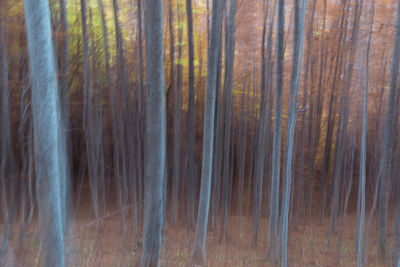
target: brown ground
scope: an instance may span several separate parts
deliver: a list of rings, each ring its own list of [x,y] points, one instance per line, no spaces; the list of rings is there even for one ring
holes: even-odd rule
[[[100,222],[98,232],[89,219],[81,219],[77,221],[75,228],[74,246],[69,253],[67,262],[69,266],[138,266],[141,252],[141,246],[138,242],[140,235],[121,234],[119,216],[118,214],[108,217]],[[328,219],[321,225],[314,219],[311,224],[296,230],[291,230],[288,248],[288,266],[356,266],[355,247],[354,243],[355,235],[355,215],[348,215],[343,237],[340,265],[337,259],[338,234],[334,235],[330,251],[327,252]],[[260,232],[258,245],[255,249],[251,245],[252,224],[249,218],[242,218],[241,226],[239,217],[231,216],[229,222],[229,241],[224,245],[219,243],[219,231],[209,231],[207,241],[207,266],[276,266],[271,262],[265,259],[266,253],[266,247],[267,221],[263,219],[260,225]],[[166,225],[163,235],[163,243],[161,255],[161,266],[169,266],[174,267],[187,266],[190,258],[193,241],[193,233],[190,233],[190,240],[188,240],[189,233],[185,228],[171,227]],[[0,265],[5,266],[40,266],[39,251],[39,236],[34,222],[27,231],[24,247],[20,249],[14,249],[10,248]],[[375,226],[372,224],[369,246],[369,256],[368,260],[369,266],[385,266],[377,261],[376,254],[376,245]],[[18,236],[18,229],[16,225],[12,230],[11,247],[15,248],[16,240]],[[390,252],[392,252],[392,246],[388,245]],[[390,266],[394,263],[388,262],[386,266]]]

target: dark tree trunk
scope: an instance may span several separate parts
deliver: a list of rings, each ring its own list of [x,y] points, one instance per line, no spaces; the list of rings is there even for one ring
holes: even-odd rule
[[[191,186],[192,184],[191,197],[190,202],[194,205],[196,193],[196,190],[195,190],[198,178],[197,176],[197,172],[195,172],[196,166],[195,160],[196,135],[195,137],[196,118],[195,113],[196,109],[195,98],[195,85],[194,62],[194,50],[193,23],[192,4],[192,0],[186,0],[187,20],[188,49],[189,70],[188,71],[188,82],[189,90],[187,124],[187,142],[186,155],[187,159],[186,174],[186,178]],[[191,214],[188,218],[192,218]],[[191,223],[191,219],[187,220]],[[199,75],[199,79],[201,78]]]
[[[161,231],[164,217],[163,210],[163,195],[164,173],[166,136],[165,100],[164,85],[163,34],[162,11],[162,0],[146,0],[146,29],[145,33],[146,39],[146,85],[147,89],[146,122],[146,138],[145,144],[146,148],[145,175],[145,211],[144,220],[143,249],[141,263],[141,267],[152,267],[159,266],[159,259],[161,247]]]
[[[235,24],[235,7],[236,5],[235,0],[230,0],[228,24],[226,25],[225,52],[225,84],[224,93],[225,121],[223,151],[223,156],[222,199],[222,205],[221,228],[220,241],[225,242],[227,238],[227,229],[230,206],[229,198],[232,190],[228,190],[232,177],[230,174],[233,167],[230,163],[230,154],[233,155],[233,151],[231,151],[231,127],[232,99],[233,77],[234,56],[235,44],[234,40]]]
[[[268,230],[268,249],[277,249],[278,245],[277,243],[279,207],[280,160],[281,148],[282,114],[282,101],[283,81],[284,37],[285,11],[285,0],[278,0],[278,11],[277,32],[276,55],[276,73],[275,96],[274,132],[273,137],[272,167],[272,179],[270,191],[270,218]],[[277,259],[277,253],[274,253],[273,257]]]

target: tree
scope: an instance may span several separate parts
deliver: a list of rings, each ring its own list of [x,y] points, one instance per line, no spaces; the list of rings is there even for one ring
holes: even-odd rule
[[[267,108],[266,104],[267,98],[270,94],[270,89],[267,83],[267,74],[270,74],[271,66],[269,66],[271,55],[271,47],[272,29],[275,7],[275,2],[272,12],[269,31],[267,41],[267,48],[266,45],[267,21],[269,9],[269,2],[266,7],[264,16],[261,50],[261,72],[261,90],[260,111],[260,115],[256,146],[256,157],[254,165],[254,179],[253,214],[253,224],[254,230],[253,241],[253,245],[257,245],[258,235],[258,229],[260,220],[260,216],[262,195],[262,187],[264,174],[265,160],[266,162],[267,145],[265,141],[266,138]],[[271,79],[270,75],[268,79]]]
[[[287,251],[288,221],[289,209],[291,194],[292,172],[295,127],[297,118],[297,100],[303,53],[304,22],[305,16],[305,12],[307,0],[302,1],[301,10],[300,8],[300,0],[295,0],[294,5],[294,33],[293,56],[290,90],[290,96],[288,116],[287,127],[287,135],[284,165],[284,175],[283,196],[281,216],[281,243],[282,247],[281,256],[281,266],[287,266]]]
[[[211,34],[208,54],[207,85],[204,120],[203,133],[203,142],[202,163],[201,178],[200,195],[194,246],[192,254],[192,262],[201,265],[205,263],[205,254],[204,254],[207,231],[208,220],[210,199],[213,149],[215,105],[215,97],[217,81],[217,73],[219,53],[219,49],[221,41],[221,34],[222,12],[221,8],[222,4],[222,0],[213,0]]]
[[[146,108],[146,121],[145,144],[146,148],[145,175],[145,209],[144,220],[143,249],[141,263],[142,267],[150,267],[159,266],[159,258],[161,246],[161,231],[164,217],[163,210],[163,181],[164,177],[166,126],[164,91],[163,28],[162,17],[162,0],[146,0],[145,15],[146,22],[145,26],[146,46],[146,82],[147,90],[146,99],[147,103]]]
[[[10,125],[9,102],[9,97],[10,91],[8,83],[8,72],[7,43],[5,28],[5,13],[4,6],[2,6],[0,22],[0,55],[1,53],[0,62],[0,84],[1,92],[0,97],[1,105],[0,114],[2,122],[0,128],[1,132],[0,155],[0,178],[1,200],[1,209],[4,226],[2,242],[0,249],[0,256],[5,252],[8,246],[8,242],[11,223],[7,198],[8,194],[6,177],[10,175],[10,166],[12,163],[9,156],[11,149],[11,132]]]
[[[69,103],[67,95],[69,86],[68,85],[68,80],[69,62],[68,58],[69,40],[69,31],[67,17],[67,9],[65,0],[60,0],[61,40],[61,58],[59,61],[59,70],[60,104],[61,105],[60,109],[61,133],[70,127],[69,116]],[[61,154],[65,154],[67,158],[60,160],[60,168],[61,176],[60,180],[61,200],[61,206],[63,217],[62,219],[63,223],[63,229],[66,230],[67,222],[69,216],[71,212],[70,201],[72,187],[71,189],[70,159],[71,149],[68,149],[70,142],[68,135],[62,134],[60,137],[60,143],[59,148]]]
[[[378,234],[377,249],[378,255],[381,260],[385,260],[387,255],[386,241],[387,227],[387,216],[389,193],[389,178],[391,174],[391,164],[393,153],[395,125],[395,117],[397,101],[398,87],[398,71],[400,63],[400,52],[399,48],[400,40],[400,27],[396,27],[395,40],[394,39],[393,56],[391,69],[390,86],[388,104],[388,108],[385,119],[383,136],[380,161],[379,160],[378,175],[376,182],[373,203],[368,221],[368,226],[366,231],[365,250],[367,252],[368,235],[372,217],[378,202],[377,226]],[[396,25],[400,25],[400,0],[398,2]],[[367,265],[367,258],[365,258],[364,264]],[[368,253],[365,253],[365,257],[367,257]]]
[[[114,152],[115,161],[114,165],[115,171],[117,191],[118,202],[121,215],[121,229],[123,233],[126,227],[125,222],[126,213],[125,208],[128,196],[128,180],[133,173],[128,170],[128,166],[131,161],[128,157],[132,143],[127,141],[128,136],[125,129],[130,127],[131,121],[127,119],[131,115],[128,111],[128,84],[124,52],[124,45],[121,28],[119,14],[119,9],[118,0],[112,0],[113,10],[117,56],[117,78],[113,84],[112,90],[110,90],[113,122]],[[120,106],[120,110],[121,114],[116,114],[117,105]]]
[[[193,25],[193,19],[192,0],[186,0],[187,24],[188,48],[188,65],[189,63],[188,78],[189,95],[188,102],[187,129],[187,144],[186,153],[187,159],[186,176],[191,187],[189,205],[193,207],[189,207],[190,211],[188,211],[188,220],[190,225],[192,221],[192,217],[194,217],[195,196],[197,179],[198,176],[196,170],[195,154],[196,140],[195,132],[196,124],[196,118],[195,113],[196,109],[195,94],[195,84],[194,61],[194,48]]]
[[[37,183],[36,187],[39,210],[39,221],[41,256],[43,266],[64,266],[64,251],[61,204],[60,189],[60,173],[59,164],[60,160],[65,160],[66,155],[60,154],[58,148],[60,144],[60,112],[55,59],[51,35],[50,18],[50,13],[48,1],[44,0],[32,1],[34,0],[24,0],[26,24],[28,39],[30,73],[32,88],[32,101],[36,175]]]
[[[365,69],[365,84],[363,101],[362,112],[362,129],[361,138],[360,161],[360,173],[358,193],[357,208],[358,220],[359,224],[357,226],[358,231],[357,248],[357,261],[358,267],[362,266],[363,259],[362,255],[364,235],[365,213],[366,187],[366,159],[367,139],[368,117],[368,103],[369,81],[369,60],[372,38],[375,9],[375,0],[372,0],[370,10],[369,32],[368,36],[366,56]]]
[[[225,73],[224,104],[225,110],[224,115],[225,117],[223,151],[223,157],[222,196],[222,205],[221,228],[220,241],[226,241],[227,237],[227,227],[230,208],[229,200],[231,192],[230,185],[232,178],[231,171],[233,168],[231,162],[230,155],[233,155],[233,151],[231,151],[231,138],[232,102],[233,78],[234,72],[233,74],[235,43],[234,37],[235,29],[235,11],[236,4],[235,0],[231,0],[229,6],[229,14],[227,18],[227,22],[225,36],[225,63],[226,69]]]
[[[284,34],[285,12],[285,0],[278,0],[278,11],[277,32],[276,55],[276,73],[275,96],[275,105],[273,142],[272,163],[272,177],[270,197],[270,220],[268,230],[268,249],[277,248],[276,242],[278,229],[279,203],[280,162],[282,121],[282,101],[283,79],[283,70],[284,48]]]
[[[98,205],[98,201],[97,168],[95,163],[95,159],[96,155],[93,155],[93,151],[96,146],[97,145],[93,144],[96,139],[94,135],[93,123],[92,108],[92,104],[91,93],[93,85],[93,81],[90,63],[89,38],[88,28],[87,23],[87,9],[86,0],[81,0],[81,9],[82,31],[83,38],[84,70],[84,115],[83,124],[85,130],[86,142],[86,150],[88,162],[88,169],[91,193],[92,203],[94,210],[96,221],[98,220],[99,216]]]

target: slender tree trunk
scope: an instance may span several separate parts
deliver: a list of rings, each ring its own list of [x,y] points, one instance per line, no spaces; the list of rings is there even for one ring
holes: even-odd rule
[[[172,175],[171,206],[171,210],[172,222],[175,226],[177,222],[178,210],[178,192],[180,173],[179,163],[180,157],[180,137],[179,135],[180,129],[177,129],[178,125],[178,117],[180,109],[180,106],[175,106],[178,104],[177,101],[178,88],[177,87],[177,80],[175,76],[176,71],[175,54],[174,24],[173,13],[172,1],[170,0],[168,3],[169,28],[170,40],[170,87],[173,91],[173,97],[174,101],[173,108],[173,127],[172,125],[173,133],[173,170]]]
[[[342,175],[344,162],[343,158],[345,146],[345,141],[347,133],[349,112],[349,93],[351,85],[353,72],[354,68],[355,56],[357,49],[359,26],[361,11],[361,6],[358,0],[357,0],[354,9],[354,15],[353,28],[351,38],[351,45],[349,63],[344,77],[344,91],[342,94],[340,109],[340,113],[337,131],[336,133],[335,158],[333,174],[333,186],[331,208],[330,221],[328,237],[328,250],[329,248],[331,233],[334,232],[336,228],[336,220],[339,213],[338,211],[339,203],[339,190],[341,187]],[[347,11],[351,6],[347,6]],[[347,24],[347,18],[345,23]],[[347,28],[346,24],[345,30]]]
[[[231,151],[231,135],[230,137],[231,129],[232,98],[233,78],[234,55],[235,47],[234,35],[235,31],[235,7],[236,5],[235,0],[231,0],[230,3],[228,23],[226,28],[225,65],[226,70],[225,73],[224,93],[225,99],[225,119],[224,140],[223,163],[222,200],[221,232],[220,239],[221,242],[225,242],[227,238],[227,228],[230,206],[229,196],[231,193],[228,186],[233,177],[229,174],[233,168],[229,155],[234,153]]]
[[[277,40],[276,49],[276,73],[275,96],[274,132],[273,137],[272,169],[272,177],[270,197],[270,218],[268,230],[268,249],[275,249],[278,247],[277,243],[279,207],[280,159],[281,147],[282,115],[282,101],[283,79],[284,40],[285,9],[285,0],[278,0]],[[275,252],[274,258],[278,257]]]
[[[7,178],[10,174],[12,161],[10,160],[11,144],[12,143],[11,136],[10,122],[9,105],[9,99],[10,89],[8,85],[8,73],[7,42],[5,28],[5,10],[4,3],[2,3],[1,11],[0,26],[0,90],[1,88],[0,101],[1,105],[0,109],[1,123],[0,128],[1,132],[0,139],[0,178],[1,200],[0,198],[3,225],[2,242],[0,249],[0,257],[7,250],[11,225],[8,200]]]
[[[258,229],[260,220],[260,216],[262,195],[262,188],[264,173],[265,162],[266,146],[265,138],[266,124],[266,109],[267,87],[266,81],[267,69],[267,61],[266,48],[265,46],[266,40],[267,22],[269,7],[269,2],[265,8],[264,17],[264,22],[262,36],[261,67],[261,90],[260,113],[259,126],[258,131],[256,151],[256,159],[254,168],[255,174],[254,184],[253,207],[253,232],[254,230],[253,239],[253,245],[256,246],[258,239]]]
[[[241,114],[239,120],[239,132],[238,136],[239,144],[239,148],[237,149],[238,181],[238,195],[237,208],[239,216],[240,222],[240,231],[242,228],[242,217],[244,185],[245,170],[246,158],[247,145],[248,119],[249,110],[248,108],[249,104],[250,92],[250,87],[251,89],[250,82],[244,80],[243,85],[243,89],[241,95],[242,96],[241,103]]]
[[[388,103],[388,108],[385,119],[381,153],[381,156],[379,160],[378,175],[376,181],[373,204],[370,213],[368,221],[368,226],[366,231],[365,248],[365,255],[364,264],[367,265],[368,247],[368,235],[372,217],[377,205],[379,196],[379,201],[377,218],[378,238],[377,244],[378,256],[381,260],[385,260],[387,255],[386,241],[387,227],[387,214],[389,190],[389,178],[391,174],[391,165],[393,150],[392,146],[395,138],[393,134],[395,123],[395,110],[398,91],[398,73],[400,58],[400,52],[399,48],[400,38],[400,27],[396,27],[396,31],[393,52],[393,56],[391,72],[390,89]],[[396,25],[400,25],[400,0],[398,2]]]
[[[115,85],[116,93],[113,97],[115,102],[112,104],[114,105],[118,105],[119,114],[115,113],[114,115],[116,127],[114,145],[117,149],[115,157],[116,172],[117,194],[119,206],[121,214],[121,228],[122,232],[125,232],[125,219],[126,215],[125,208],[127,204],[128,194],[128,182],[131,178],[132,173],[128,171],[131,161],[130,156],[131,148],[129,148],[132,143],[127,140],[131,132],[129,127],[131,126],[130,112],[128,100],[129,96],[128,91],[128,83],[126,67],[124,55],[124,45],[121,28],[119,14],[119,9],[118,0],[112,0],[117,51],[117,78]],[[114,106],[114,110],[116,108],[118,107]]]
[[[342,60],[341,50],[343,41],[343,27],[346,13],[345,10],[346,5],[342,3],[342,12],[340,20],[340,26],[339,39],[336,51],[337,54],[335,58],[336,59],[333,77],[332,89],[330,99],[329,106],[328,119],[328,127],[325,142],[324,154],[323,163],[322,184],[320,206],[320,222],[322,222],[322,219],[325,215],[326,201],[327,187],[327,183],[329,172],[331,154],[333,139],[333,133],[335,126],[335,120],[333,119],[336,113],[336,89],[339,82],[339,77],[341,72],[342,64],[341,62]]]
[[[372,0],[371,5],[370,12],[369,31],[367,47],[366,55],[365,70],[365,85],[363,101],[362,112],[362,127],[361,138],[360,161],[360,173],[358,193],[357,209],[357,213],[359,216],[358,221],[357,252],[357,263],[358,267],[362,267],[363,256],[362,258],[363,249],[365,217],[366,185],[366,160],[367,140],[368,118],[368,103],[369,81],[369,58],[371,46],[372,38],[372,33],[374,20],[375,8],[375,0]]]
[[[186,178],[193,187],[192,192],[192,198],[191,202],[194,203],[196,194],[195,188],[195,184],[197,184],[198,177],[197,176],[197,172],[195,172],[196,167],[195,159],[196,138],[195,133],[196,121],[195,110],[196,112],[195,93],[195,84],[194,61],[194,48],[193,25],[192,0],[186,0],[187,22],[188,48],[188,62],[189,66],[188,73],[188,82],[189,90],[187,124],[187,147],[186,149],[187,157]],[[199,79],[201,78],[199,75]]]
[[[66,94],[68,90],[68,81],[67,77],[69,68],[68,67],[69,62],[68,58],[69,40],[69,30],[67,18],[67,13],[66,0],[61,0],[59,2],[60,6],[60,10],[61,32],[61,49],[60,72],[60,83],[61,93],[60,97],[65,101]]]
[[[86,143],[87,164],[88,170],[90,187],[93,207],[95,215],[96,221],[97,221],[99,217],[98,204],[98,198],[97,173],[95,169],[95,160],[93,141],[93,130],[93,122],[92,111],[93,113],[91,94],[93,80],[90,65],[89,37],[88,29],[87,16],[87,9],[86,0],[81,0],[81,14],[82,24],[83,46],[84,62],[83,66],[84,80],[84,100],[83,123],[85,131]]]
[[[303,200],[304,200],[304,184],[306,172],[305,163],[307,159],[307,155],[305,147],[307,131],[306,122],[306,117],[308,106],[307,100],[309,92],[308,88],[311,83],[309,72],[312,54],[313,54],[313,29],[316,5],[316,0],[312,1],[312,7],[310,19],[309,24],[307,32],[307,49],[304,70],[303,94],[302,99],[302,105],[301,124],[300,141],[298,146],[299,162],[298,166],[299,170],[295,176],[295,190],[296,194],[293,197],[295,200],[296,209],[294,215],[294,224],[296,228],[298,222],[299,216],[304,216],[301,213],[302,208],[305,204]]]
[[[106,70],[105,68],[106,74],[106,83],[105,83],[108,89],[110,94],[112,94],[111,91],[114,90],[113,87],[112,75],[110,65],[110,56],[108,38],[108,32],[106,22],[103,0],[98,0],[98,5],[100,10],[102,30],[104,53],[104,59]],[[103,202],[103,213],[107,212],[106,211],[106,191],[105,188],[102,194]],[[111,97],[108,104],[113,108],[113,104],[111,101]],[[114,117],[113,120],[114,122]]]
[[[219,50],[221,39],[221,22],[222,13],[221,8],[222,0],[213,0],[211,34],[209,50],[208,51],[207,86],[203,134],[203,143],[202,164],[201,179],[200,196],[194,246],[192,256],[192,262],[197,263],[204,264],[205,260],[205,256],[204,252],[205,248],[207,231],[209,209],[212,166],[214,130],[215,95],[215,90],[217,82],[217,70],[218,66]]]
[[[70,128],[69,113],[68,84],[69,60],[69,32],[67,16],[67,9],[65,0],[60,0],[60,4],[61,38],[61,54],[59,80],[60,87],[61,125],[63,133]],[[70,157],[72,154],[71,144],[69,135],[65,134],[65,135],[60,136],[60,153],[66,155],[66,159],[60,162],[61,174],[60,182],[61,198],[61,203],[63,218],[63,228],[65,232],[67,226],[69,217],[72,211],[71,209],[70,202],[72,196],[71,173],[71,166]]]
[[[284,165],[284,178],[283,195],[281,227],[281,244],[282,248],[281,255],[281,266],[286,267],[287,265],[287,250],[288,228],[288,221],[292,175],[292,168],[294,144],[295,127],[297,118],[297,100],[301,69],[302,64],[303,50],[304,24],[306,5],[307,0],[303,0],[301,4],[301,10],[300,8],[300,0],[295,0],[294,5],[294,38],[293,57],[290,90],[290,97],[287,126],[287,135]]]
[[[144,119],[145,101],[146,101],[145,97],[143,79],[144,81],[143,53],[143,37],[142,28],[143,30],[142,21],[142,7],[141,0],[137,0],[137,4],[138,10],[137,9],[138,31],[138,36],[137,40],[138,44],[138,55],[139,59],[138,66],[138,75],[137,73],[138,80],[137,85],[138,111],[138,115],[137,140],[138,178],[138,197],[139,202],[138,209],[138,214],[142,217],[143,211],[143,186],[144,182],[143,167],[143,151],[144,151],[142,142],[144,133]]]

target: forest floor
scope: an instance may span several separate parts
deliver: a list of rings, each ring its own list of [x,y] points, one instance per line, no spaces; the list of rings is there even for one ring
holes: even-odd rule
[[[82,219],[77,219],[75,225],[73,246],[67,253],[67,266],[139,266],[141,251],[141,234],[129,234],[129,229],[126,234],[121,234],[119,214],[112,215],[100,221],[98,230],[86,214]],[[356,219],[354,214],[349,214],[346,219],[341,250],[340,265],[338,261],[338,246],[339,234],[334,234],[331,243],[331,249],[327,252],[327,241],[329,220],[327,217],[321,225],[316,218],[311,220],[309,224],[290,230],[288,248],[288,266],[356,266],[355,243],[355,225]],[[266,248],[268,223],[266,219],[261,220],[258,247],[252,247],[252,223],[249,217],[230,216],[229,221],[229,238],[226,244],[219,244],[219,230],[212,230],[208,233],[206,250],[207,266],[279,266],[266,259]],[[193,242],[194,232],[181,227],[172,227],[167,224],[163,232],[161,259],[161,266],[175,267],[188,266],[190,259]],[[19,227],[14,225],[11,232],[11,245],[2,261],[0,266],[40,266],[39,239],[37,225],[34,221],[27,230],[23,248],[16,249]],[[369,239],[369,247],[368,266],[392,266],[392,263],[383,264],[378,261],[376,255],[376,229],[373,222]],[[389,228],[389,240],[391,240],[391,228]],[[393,247],[389,244],[388,247],[391,251]]]

